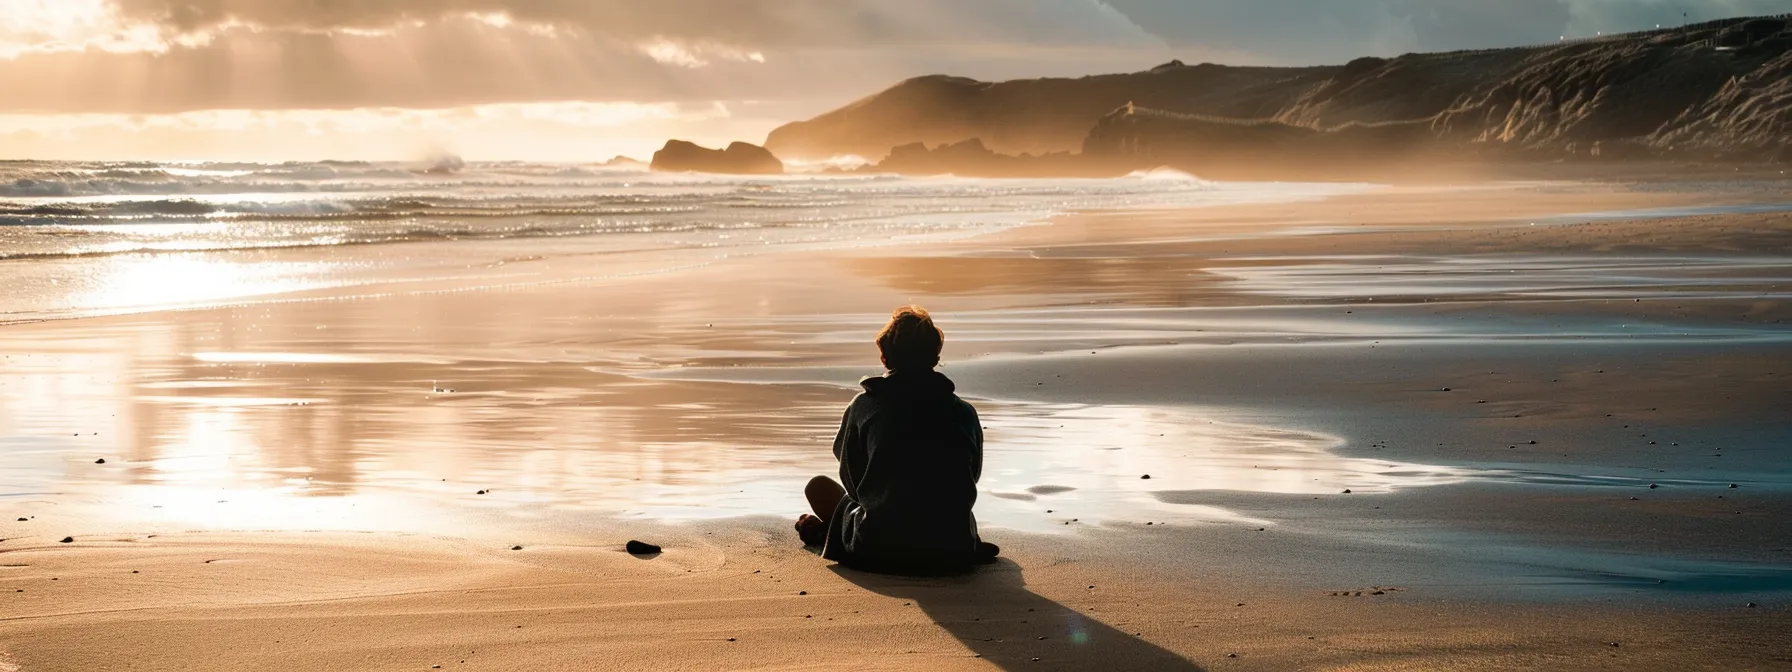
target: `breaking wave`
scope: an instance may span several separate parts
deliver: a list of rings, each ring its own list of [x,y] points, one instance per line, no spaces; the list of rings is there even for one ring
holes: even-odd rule
[[[830,238],[853,237],[855,229],[880,235],[892,229],[944,232],[1028,223],[1071,210],[1188,205],[1216,195],[1216,184],[1170,170],[1145,171],[1121,179],[995,180],[960,178],[913,179],[883,174],[811,172],[765,177],[651,173],[635,165],[468,162],[446,155],[417,164],[336,161],[292,163],[0,162],[0,259],[161,252],[394,243],[419,241],[764,229],[805,229]]]

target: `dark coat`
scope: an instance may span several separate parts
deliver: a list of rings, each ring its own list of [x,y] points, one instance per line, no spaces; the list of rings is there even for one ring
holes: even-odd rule
[[[975,408],[955,396],[955,385],[941,373],[899,373],[862,380],[864,391],[848,406],[834,444],[834,453],[840,462],[840,477],[847,494],[831,518],[822,557],[871,571],[924,574],[963,571],[976,562],[980,540],[972,512],[982,465],[983,434]]]

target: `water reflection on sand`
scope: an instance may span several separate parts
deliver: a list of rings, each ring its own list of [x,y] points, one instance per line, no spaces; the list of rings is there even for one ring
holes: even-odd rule
[[[571,511],[666,520],[792,513],[801,509],[800,487],[809,476],[835,469],[829,445],[851,385],[793,384],[650,379],[547,359],[499,361],[361,351],[296,350],[225,349],[201,335],[130,321],[81,331],[83,338],[11,342],[0,368],[0,492],[13,501],[124,524],[141,522],[238,529],[453,529],[459,510],[486,516],[542,516]],[[1338,456],[1339,437],[1241,422],[1225,409],[979,401],[991,439],[980,514],[987,524],[1040,531],[1107,522],[1246,521],[1220,508],[1165,504],[1150,493],[1168,489],[1290,493],[1367,492],[1456,481],[1463,475],[1451,469]]]

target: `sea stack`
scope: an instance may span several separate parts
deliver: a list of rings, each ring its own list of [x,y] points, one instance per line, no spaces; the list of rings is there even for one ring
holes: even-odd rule
[[[670,140],[652,157],[651,170],[662,172],[693,172],[729,174],[763,175],[784,173],[784,165],[777,157],[763,147],[743,142],[734,142],[724,150],[709,149],[684,140]]]

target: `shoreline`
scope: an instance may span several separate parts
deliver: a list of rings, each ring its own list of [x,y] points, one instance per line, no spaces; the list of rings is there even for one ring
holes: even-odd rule
[[[1792,216],[1782,212],[1506,228],[1518,193],[1532,212],[1591,201],[1675,200],[1676,195],[1538,194],[1509,188],[1466,194],[1396,191],[1306,203],[1080,215],[967,240],[738,259],[670,275],[326,301],[271,303],[3,327],[0,379],[44,394],[11,393],[11,427],[38,439],[69,487],[1,500],[0,601],[0,657],[29,670],[119,666],[193,670],[199,651],[216,670],[277,664],[336,669],[631,667],[791,667],[873,659],[873,668],[1070,669],[1104,665],[1246,667],[1767,667],[1784,663],[1792,558],[1771,542],[1792,533],[1792,475],[1771,470],[1789,427],[1773,413],[1792,404],[1792,370],[1784,370]],[[959,580],[902,580],[835,570],[796,546],[782,510],[800,504],[795,482],[832,464],[823,445],[866,350],[876,307],[910,300],[930,306],[948,330],[947,370],[994,427],[980,516],[1009,561]],[[144,490],[143,511],[184,488],[192,518],[137,525],[81,518],[120,505],[120,485]],[[1419,477],[1400,463],[1479,471],[1525,467],[1522,478],[1377,489]],[[300,515],[333,500],[390,525],[377,533],[330,532]],[[1211,239],[1273,221],[1294,228],[1378,220],[1379,226],[1277,237]],[[1521,266],[1541,282],[1496,282],[1518,256],[1570,255],[1573,264]],[[622,555],[621,542],[639,536],[669,549],[652,560]],[[447,504],[419,512],[366,496],[380,493]],[[1716,260],[1705,265],[1617,263],[1666,254]],[[1393,281],[1405,275],[1463,290],[1416,292]],[[259,517],[287,522],[292,532],[246,532]],[[746,513],[712,518],[667,515],[691,507]],[[1274,460],[1282,475],[1251,478],[1252,460]],[[1386,268],[1394,257],[1453,261]],[[80,425],[100,437],[47,437]],[[264,501],[235,497],[259,489],[286,493]],[[222,505],[201,494],[235,488]]]

